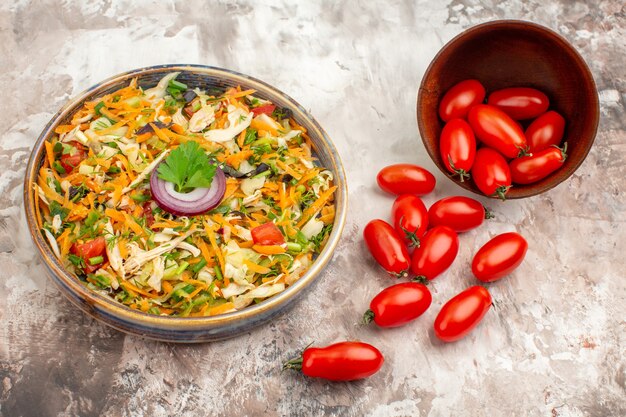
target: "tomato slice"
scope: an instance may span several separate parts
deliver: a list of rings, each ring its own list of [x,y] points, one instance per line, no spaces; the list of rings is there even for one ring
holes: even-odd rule
[[[267,104],[254,108],[252,108],[251,111],[255,116],[257,116],[261,114],[265,114],[269,116],[272,114],[276,107],[275,105],[271,104]]]
[[[269,222],[262,225],[256,227],[251,230],[252,237],[255,244],[260,245],[281,245],[285,243],[284,237],[279,229],[273,222]]]
[[[106,260],[106,242],[104,237],[99,237],[81,244],[74,243],[70,250],[75,255],[80,256],[83,260],[85,265],[83,269],[86,273],[91,273],[100,268],[100,267]],[[91,265],[89,260],[98,256],[103,256],[103,261],[95,265]]]
[[[67,174],[71,173],[75,167],[77,167],[83,159],[84,160],[87,156],[87,150],[83,145],[78,142],[68,142],[70,149],[68,153],[64,153],[59,157],[59,162]]]

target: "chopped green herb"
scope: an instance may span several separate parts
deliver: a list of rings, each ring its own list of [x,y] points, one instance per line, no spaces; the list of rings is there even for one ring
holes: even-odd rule
[[[195,141],[189,141],[180,145],[169,154],[162,164],[159,165],[158,172],[159,178],[176,184],[176,191],[181,193],[188,192],[199,187],[210,187],[216,170],[216,166],[209,163],[208,157]]]

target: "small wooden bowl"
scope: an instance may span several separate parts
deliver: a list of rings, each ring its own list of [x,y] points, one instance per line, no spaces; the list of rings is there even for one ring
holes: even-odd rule
[[[581,56],[563,37],[544,27],[530,22],[510,20],[499,20],[475,26],[458,35],[443,47],[430,64],[423,78],[419,89],[417,105],[417,120],[422,139],[428,153],[440,170],[463,188],[482,195],[472,180],[461,182],[447,171],[439,152],[439,139],[444,123],[438,116],[438,105],[445,92],[459,82],[468,79],[478,79],[485,87],[488,93],[506,87],[533,87],[547,94],[550,99],[550,109],[559,112],[566,120],[564,140],[568,143],[568,156],[563,166],[557,171],[539,182],[527,185],[514,185],[507,194],[507,198],[523,198],[539,194],[554,187],[572,175],[586,157],[594,141],[599,121],[599,102],[595,84],[591,72]]]

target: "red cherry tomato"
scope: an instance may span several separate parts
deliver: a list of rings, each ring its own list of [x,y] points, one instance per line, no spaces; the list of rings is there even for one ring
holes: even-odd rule
[[[410,264],[410,259],[407,248],[398,234],[392,226],[382,220],[375,219],[369,222],[366,226],[363,233],[366,244],[370,252],[378,263],[389,273],[398,277],[407,277]]]
[[[411,194],[404,194],[396,198],[392,207],[392,217],[394,226],[398,234],[403,237],[405,242],[410,246],[419,246],[419,239],[426,233],[428,226],[428,213],[426,207],[420,198]]]
[[[370,304],[370,309],[364,314],[364,321],[367,325],[373,320],[379,327],[399,327],[419,317],[428,309],[432,301],[431,293],[425,285],[415,282],[405,282],[388,287],[383,290],[373,298]]]
[[[488,196],[493,197],[497,196],[505,201],[505,195],[511,186],[511,175],[509,167],[506,161],[502,155],[496,151],[490,148],[480,148],[477,152],[474,164],[472,168],[471,173],[474,182],[481,192]]]
[[[549,106],[549,99],[545,94],[538,90],[531,88],[505,88],[491,93],[488,98],[488,104],[498,107],[512,118],[516,120],[522,120],[534,118],[546,112]]]
[[[490,294],[484,287],[478,286],[472,286],[449,300],[442,308],[436,318],[434,324],[435,335],[441,340],[445,342],[451,342],[456,341],[464,337],[474,328],[478,325],[493,303]]]
[[[547,148],[551,146],[557,146],[560,144],[563,137],[565,126],[565,120],[561,115],[554,111],[548,111],[533,121],[526,130],[525,134],[530,152],[536,152]]]
[[[366,343],[358,342],[340,342],[326,347],[320,348],[311,347],[304,350],[301,358],[292,359],[284,364],[283,369],[291,369],[300,370],[305,376],[322,378],[333,381],[348,381],[366,378],[374,374],[382,367],[384,360],[382,353],[375,347]]]
[[[475,159],[476,147],[476,142],[474,134],[469,124],[464,119],[454,119],[445,124],[440,137],[440,154],[445,165],[448,171],[452,173],[460,176],[460,180],[464,182],[464,178],[469,177],[469,172]]]
[[[251,112],[256,116],[257,116],[261,114],[265,114],[269,116],[272,114],[276,107],[275,105],[271,104],[268,104],[253,108],[252,107]]]
[[[443,121],[448,121],[455,118],[465,118],[470,108],[475,105],[483,102],[485,95],[485,89],[479,81],[471,79],[458,83],[445,93],[439,105],[439,115]]]
[[[528,184],[536,182],[546,177],[560,168],[563,164],[567,157],[566,153],[566,142],[563,149],[554,146],[535,153],[512,160],[509,165],[512,181],[518,184]]]
[[[520,265],[524,258],[527,251],[528,245],[525,239],[520,234],[513,232],[500,234],[494,237],[481,247],[475,255],[472,262],[472,272],[481,282],[493,282],[509,274]]]
[[[285,243],[284,237],[279,229],[273,222],[269,222],[256,227],[251,230],[252,238],[255,244],[262,245],[280,245]]]
[[[491,215],[480,202],[471,198],[462,196],[454,196],[444,198],[434,203],[430,208],[428,212],[429,222],[430,227],[439,226],[447,226],[457,232],[464,232],[475,228],[481,225],[486,218],[491,218]]]
[[[396,195],[405,194],[413,194],[420,196],[430,193],[434,188],[436,184],[436,179],[429,171],[419,166],[410,164],[396,164],[385,167],[378,173],[377,178],[378,184],[383,191]]]
[[[514,158],[527,149],[526,139],[522,128],[512,119],[502,111],[495,107],[483,104],[472,107],[468,115],[468,121],[476,136],[482,143],[498,151],[508,158]]]
[[[101,236],[90,241],[80,244],[74,243],[70,250],[73,254],[82,258],[84,262],[84,266],[83,269],[85,273],[91,273],[99,269],[106,260],[106,245],[105,238]],[[91,259],[102,255],[103,261],[93,265],[88,261]]]
[[[83,145],[78,142],[73,141],[66,144],[69,145],[69,152],[61,154],[59,161],[61,165],[67,174],[71,173],[75,167],[79,165],[81,161],[87,157],[87,150]]]
[[[420,245],[413,253],[411,261],[411,271],[420,279],[432,280],[448,269],[453,262],[458,252],[459,246],[459,240],[456,232],[452,229],[445,226],[436,226],[428,231],[422,239]]]

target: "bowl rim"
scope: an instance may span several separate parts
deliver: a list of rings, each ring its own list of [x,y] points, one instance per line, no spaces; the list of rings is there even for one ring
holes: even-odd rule
[[[466,183],[455,180],[445,168],[436,162],[437,155],[433,155],[426,144],[425,135],[426,128],[421,116],[422,102],[423,98],[422,93],[428,91],[425,85],[427,77],[442,54],[448,49],[465,37],[475,32],[490,28],[496,28],[503,27],[521,29],[531,29],[548,36],[572,53],[572,57],[579,62],[586,78],[590,80],[592,89],[595,93],[593,103],[587,103],[594,107],[596,116],[592,128],[592,140],[580,159],[571,166],[569,174],[559,180],[547,184],[540,189],[536,189],[522,185],[513,188],[513,192],[506,195],[507,200],[531,197],[548,191],[570,178],[585,160],[596,138],[600,119],[600,108],[596,82],[588,65],[576,48],[564,37],[549,27],[530,21],[518,19],[499,19],[472,26],[464,30],[445,43],[433,58],[424,73],[418,89],[416,110],[418,126],[420,137],[427,152],[439,170],[450,180],[464,189],[484,197],[496,198],[492,196],[486,196],[471,187]]]
[[[95,84],[69,99],[56,113],[45,126],[32,148],[26,170],[23,193],[24,207],[29,233],[44,263],[49,274],[55,274],[59,281],[52,279],[57,285],[61,284],[80,298],[81,304],[62,290],[61,292],[84,312],[86,303],[92,311],[94,306],[115,317],[134,324],[162,330],[180,330],[183,325],[185,330],[206,330],[240,322],[257,317],[261,319],[255,326],[264,323],[260,316],[271,311],[280,311],[279,307],[288,303],[313,283],[330,260],[338,244],[346,221],[348,192],[345,171],[336,148],[328,135],[313,116],[291,97],[267,83],[251,76],[227,69],[211,66],[195,64],[166,64],[139,68],[120,73]],[[174,71],[187,72],[230,79],[249,88],[260,87],[261,94],[268,92],[280,97],[290,105],[296,119],[305,120],[315,128],[315,134],[329,155],[332,163],[333,174],[337,174],[334,182],[338,186],[335,199],[336,213],[332,231],[324,248],[308,270],[294,283],[281,292],[261,302],[238,311],[206,317],[181,317],[159,316],[132,309],[107,296],[91,290],[82,284],[77,277],[65,270],[38,229],[35,216],[33,190],[45,143],[54,133],[54,128],[67,116],[80,107],[89,96],[121,81],[129,81],[134,77],[142,78],[145,74]],[[102,320],[107,324],[127,333],[138,335],[140,333],[131,329],[116,326],[109,321]],[[160,340],[172,340],[165,338],[156,338]]]

